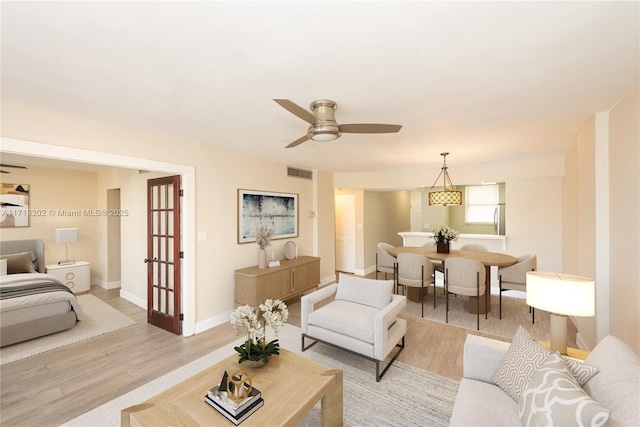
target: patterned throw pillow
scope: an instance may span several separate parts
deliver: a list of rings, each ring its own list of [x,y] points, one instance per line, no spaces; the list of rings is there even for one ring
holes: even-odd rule
[[[505,355],[505,359],[494,375],[494,381],[501,388],[513,399],[518,402],[521,396],[531,379],[543,364],[549,360],[553,354],[547,349],[537,343],[524,327],[519,326]]]
[[[591,378],[600,371],[596,366],[587,365],[577,360],[572,359],[562,355],[562,358],[568,371],[569,371],[576,380],[581,387]]]
[[[523,393],[518,405],[518,413],[524,426],[563,426],[568,425],[601,426],[606,425],[611,411],[594,400],[579,386],[572,374],[568,372],[562,357],[556,352],[536,373]]]

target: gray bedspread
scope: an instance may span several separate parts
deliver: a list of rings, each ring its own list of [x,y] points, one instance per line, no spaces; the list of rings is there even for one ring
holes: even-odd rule
[[[33,307],[42,304],[60,301],[68,301],[72,309],[76,314],[77,320],[82,320],[83,316],[81,307],[76,297],[70,289],[53,276],[41,273],[24,273],[22,274],[16,274],[0,276],[0,311],[4,311],[15,310],[26,307]]]

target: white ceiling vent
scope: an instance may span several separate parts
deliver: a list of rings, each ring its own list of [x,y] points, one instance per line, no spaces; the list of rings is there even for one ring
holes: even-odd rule
[[[309,171],[295,168],[291,167],[287,167],[287,174],[288,176],[301,178],[308,179],[312,179],[312,171]]]

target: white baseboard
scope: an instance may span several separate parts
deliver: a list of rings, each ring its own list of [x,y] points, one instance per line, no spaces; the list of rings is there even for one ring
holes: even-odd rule
[[[98,280],[94,280],[96,281],[91,283],[99,286],[107,290],[112,289],[120,288],[121,286],[121,281],[106,282]]]
[[[227,312],[196,323],[195,334],[202,332],[220,325],[229,321],[232,312]]]
[[[146,310],[147,308],[147,300],[145,299],[140,298],[128,292],[121,289],[120,292],[120,297]]]

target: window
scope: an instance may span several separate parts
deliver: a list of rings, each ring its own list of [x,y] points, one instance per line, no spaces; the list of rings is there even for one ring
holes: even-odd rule
[[[494,224],[494,219],[495,209],[499,202],[499,187],[496,183],[491,185],[469,186],[465,187],[465,222],[468,224]]]

